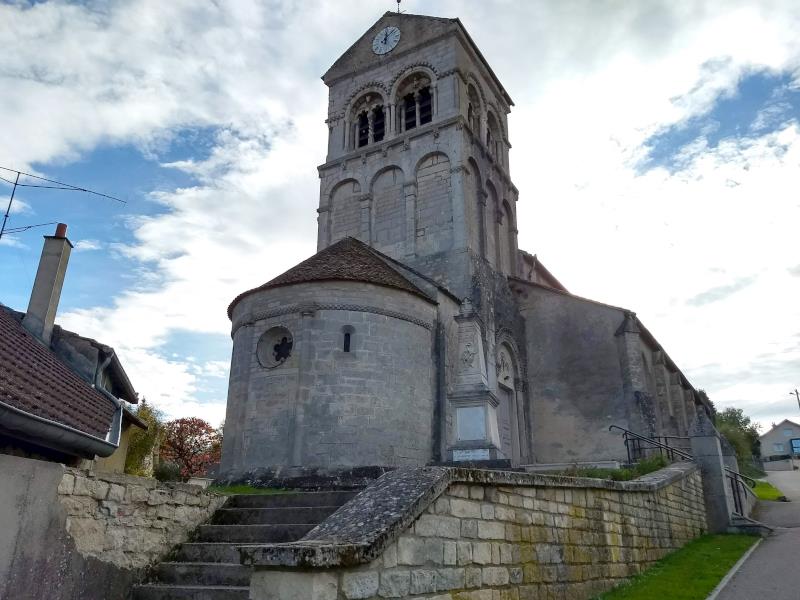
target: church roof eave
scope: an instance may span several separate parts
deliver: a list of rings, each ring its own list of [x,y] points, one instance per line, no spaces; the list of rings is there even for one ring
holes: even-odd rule
[[[231,318],[235,305],[245,297],[264,290],[304,283],[343,281],[361,282],[399,290],[415,295],[435,305],[437,300],[432,298],[396,269],[386,262],[377,251],[362,242],[351,237],[346,237],[327,247],[262,285],[244,292],[235,297],[228,307],[227,314]]]

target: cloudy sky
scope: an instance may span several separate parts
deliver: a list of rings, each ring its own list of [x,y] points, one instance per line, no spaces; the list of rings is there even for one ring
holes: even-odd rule
[[[262,283],[315,251],[318,166],[326,156],[326,89],[319,75],[394,2],[381,0],[218,2],[132,0],[125,2],[15,2],[0,5],[0,165],[100,190],[128,201],[124,205],[75,193],[24,189],[18,194],[9,226],[64,221],[75,246],[57,320],[66,327],[115,346],[139,392],[172,416],[199,415],[217,424],[224,416],[230,343],[226,306],[238,292]],[[788,392],[800,385],[800,5],[797,1],[570,1],[405,0],[407,12],[461,18],[516,103],[510,116],[511,174],[519,190],[519,246],[537,255],[573,293],[635,310],[697,388],[705,388],[718,406],[738,406],[764,425],[783,418],[800,418],[800,410]],[[46,228],[0,239],[0,302],[24,311]],[[0,181],[2,206],[11,188]]]

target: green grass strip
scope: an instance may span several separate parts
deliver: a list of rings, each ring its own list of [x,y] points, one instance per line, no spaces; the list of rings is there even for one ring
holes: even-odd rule
[[[293,490],[260,487],[256,487],[242,484],[242,485],[217,486],[215,485],[209,486],[208,491],[224,495],[275,495],[293,493]]]
[[[625,583],[598,597],[603,600],[654,600],[658,599],[681,600],[704,600],[739,559],[757,540],[757,536],[735,534],[704,535],[689,543],[681,549],[663,558],[649,569]]]
[[[753,490],[759,500],[769,500],[774,501],[785,495],[780,490],[769,483],[765,481],[760,480],[756,482],[756,486]]]

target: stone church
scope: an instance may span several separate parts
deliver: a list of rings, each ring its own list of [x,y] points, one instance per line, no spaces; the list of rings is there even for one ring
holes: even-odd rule
[[[460,20],[386,12],[322,77],[329,89],[327,158],[319,168],[318,252],[285,273],[236,297],[230,305],[233,347],[221,472],[227,475],[292,468],[318,470],[466,462],[516,466],[585,463],[626,459],[621,434],[608,431],[613,424],[646,436],[684,436],[696,410],[709,410],[687,379],[633,312],[572,295],[535,256],[518,248],[517,193],[509,168],[511,98]]]

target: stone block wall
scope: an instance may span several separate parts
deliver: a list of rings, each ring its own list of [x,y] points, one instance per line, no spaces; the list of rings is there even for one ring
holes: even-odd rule
[[[215,510],[221,507],[226,498],[205,491],[199,486],[180,483],[162,483],[154,479],[107,473],[82,471],[78,469],[67,469],[58,487],[59,500],[67,515],[65,527],[80,553],[126,569],[142,568],[158,561],[174,546],[186,540],[190,532],[200,524],[208,520]]]
[[[221,473],[230,478],[250,478],[255,471],[289,465],[325,469],[370,465],[391,466],[427,464],[432,458],[435,375],[433,348],[436,323],[436,304],[404,291],[359,282],[326,281],[271,288],[245,296],[233,310],[233,350],[221,468]],[[264,333],[277,326],[287,328],[294,338],[291,356],[277,368],[264,368],[258,357],[258,342]],[[351,332],[349,352],[343,352],[344,330]]]
[[[140,579],[146,564],[161,559],[166,552],[185,538],[185,534],[206,518],[223,500],[194,486],[162,484],[152,479],[75,470],[53,462],[0,454],[0,599],[19,600],[106,600],[127,598],[132,585]]]
[[[696,466],[684,463],[630,483],[452,469],[440,479],[431,476],[417,491],[407,476],[396,473],[383,476],[384,482],[394,477],[410,505],[422,511],[405,526],[402,517],[393,524],[380,521],[380,506],[391,492],[392,484],[372,495],[369,489],[350,503],[362,506],[361,530],[375,527],[376,537],[370,542],[368,530],[360,540],[354,524],[341,523],[337,533],[336,514],[315,534],[293,545],[276,545],[258,550],[242,548],[244,561],[258,567],[251,581],[251,599],[306,598],[310,600],[373,600],[393,598],[428,600],[516,600],[554,598],[575,600],[591,598],[650,566],[654,562],[706,530],[701,475]],[[402,508],[387,505],[386,513],[403,514]],[[342,511],[338,518],[345,522],[357,516]],[[290,565],[304,570],[286,569]]]

